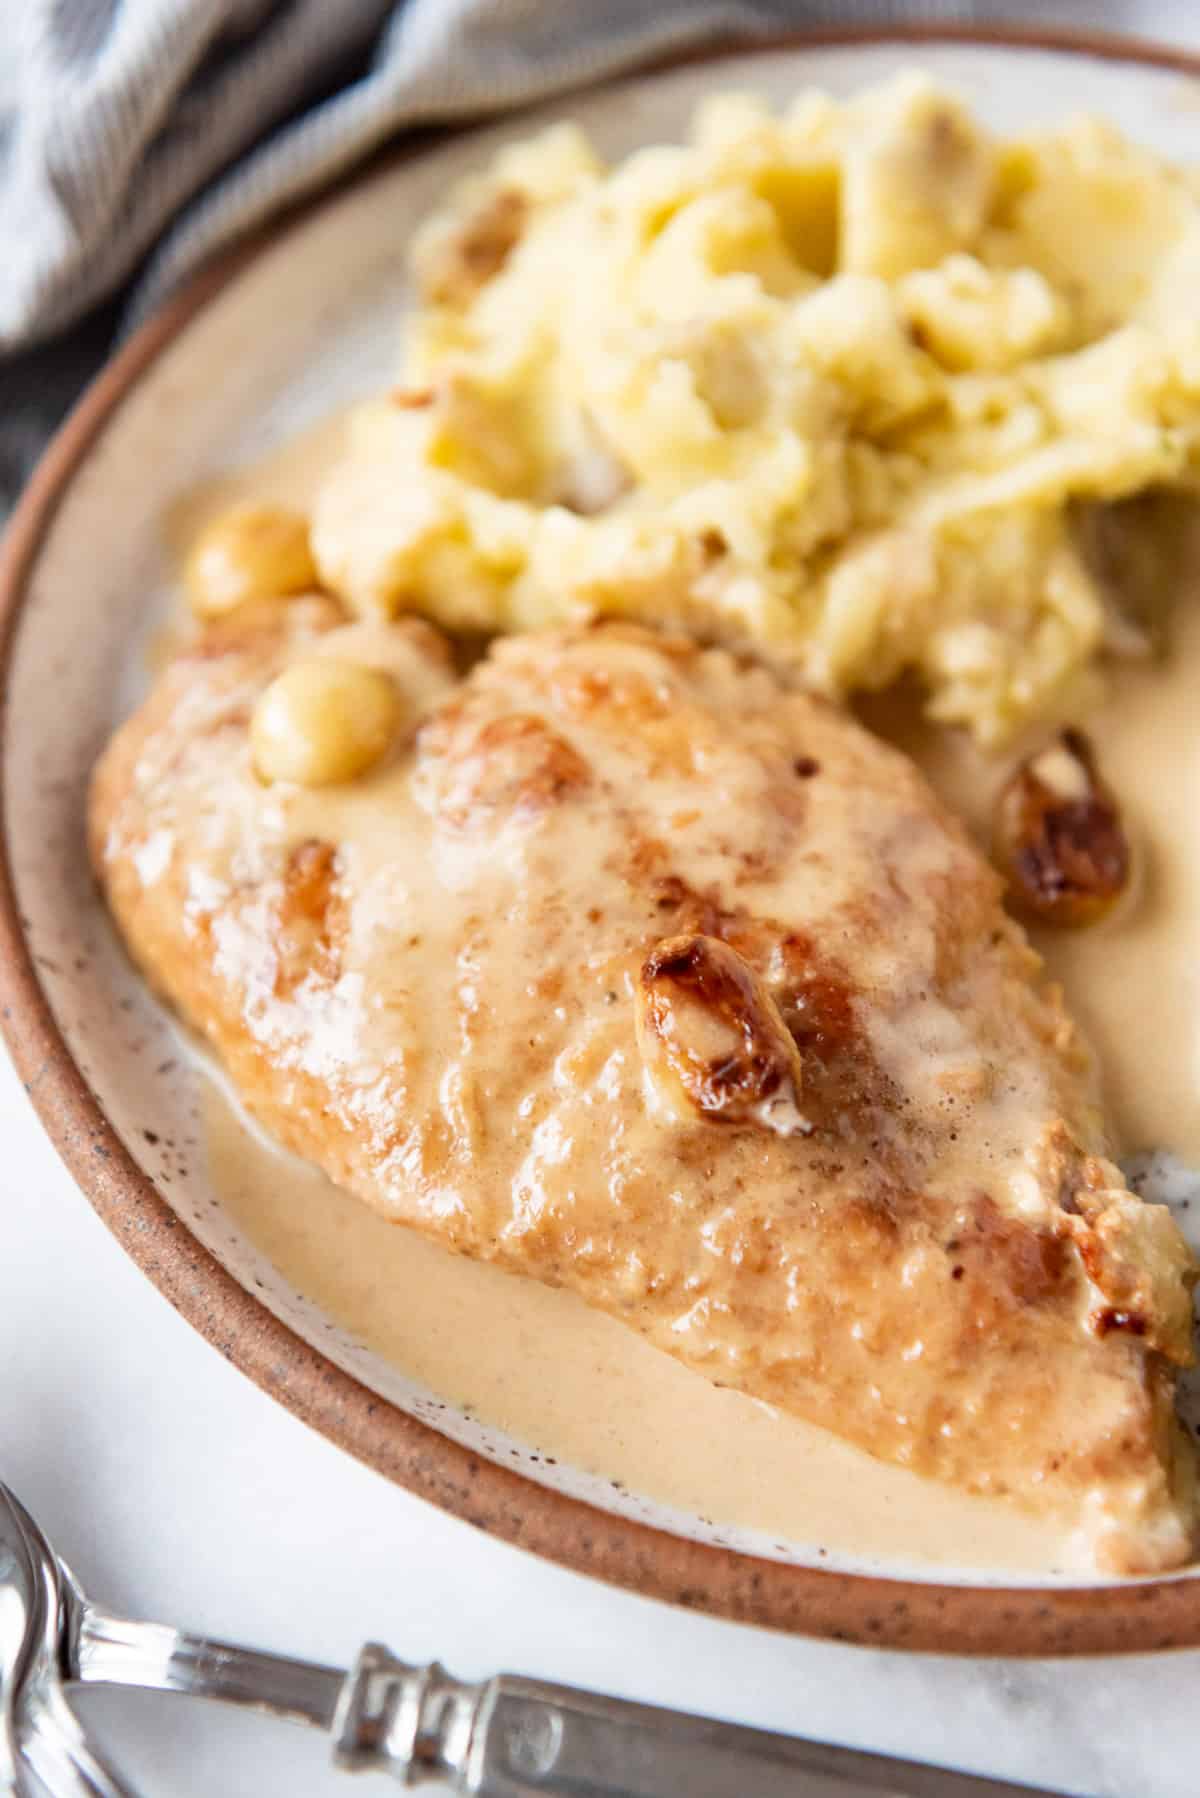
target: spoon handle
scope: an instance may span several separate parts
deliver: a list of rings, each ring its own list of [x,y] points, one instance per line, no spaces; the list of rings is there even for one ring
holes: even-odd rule
[[[331,1735],[335,1763],[348,1770],[385,1772],[407,1787],[442,1780],[465,1798],[550,1798],[556,1794],[579,1798],[730,1798],[954,1798],[1032,1798],[1030,1789],[511,1676],[468,1685],[435,1664],[417,1668],[399,1660],[380,1644],[367,1644],[350,1673],[185,1635],[169,1627],[111,1618],[85,1604],[77,1619],[70,1654],[70,1678],[84,1682],[130,1685],[220,1699],[317,1726]]]
[[[347,1677],[342,1670],[193,1636],[169,1626],[111,1617],[85,1602],[75,1617],[68,1654],[69,1677],[73,1682],[131,1686],[220,1700],[330,1730]]]

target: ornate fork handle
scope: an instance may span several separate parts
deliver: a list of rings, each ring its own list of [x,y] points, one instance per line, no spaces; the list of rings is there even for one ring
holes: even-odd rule
[[[787,1737],[523,1678],[501,1676],[476,1684],[461,1683],[436,1664],[420,1668],[401,1662],[380,1644],[367,1644],[349,1672],[196,1638],[167,1627],[110,1618],[85,1602],[77,1612],[69,1635],[67,1677],[76,1681],[149,1687],[228,1701],[317,1726],[331,1735],[335,1763],[349,1770],[382,1771],[409,1787],[440,1779],[466,1798],[680,1798],[886,1798],[1030,1798],[1030,1789]]]

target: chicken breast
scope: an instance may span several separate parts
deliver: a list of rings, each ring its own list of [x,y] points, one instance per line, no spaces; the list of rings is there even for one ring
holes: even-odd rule
[[[1130,1573],[1182,1564],[1194,1546],[1193,1455],[1173,1412],[1174,1371],[1192,1358],[1191,1257],[1166,1210],[1137,1200],[1109,1160],[1087,1055],[1001,899],[1000,882],[908,761],[833,707],[730,655],[622,625],[502,641],[461,680],[437,634],[415,620],[350,624],[315,597],[234,616],[171,666],[98,764],[91,801],[92,856],[116,920],[147,976],[223,1058],[248,1106],[278,1138],[388,1216],[519,1274],[572,1289],[712,1380],[743,1390],[919,1473],[1062,1517],[1102,1567]],[[401,699],[394,747],[370,773],[335,787],[262,780],[253,765],[249,728],[260,694],[282,669],[315,656],[387,670]]]

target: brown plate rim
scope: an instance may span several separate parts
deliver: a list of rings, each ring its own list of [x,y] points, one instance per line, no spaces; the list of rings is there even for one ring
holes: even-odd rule
[[[89,1201],[132,1259],[190,1324],[265,1391],[323,1435],[389,1479],[485,1532],[561,1565],[639,1593],[733,1621],[874,1646],[967,1654],[1052,1655],[1134,1652],[1200,1645],[1200,1578],[1186,1576],[1091,1587],[973,1586],[914,1581],[776,1562],[691,1540],[610,1513],[529,1480],[449,1439],[375,1394],[306,1343],[236,1281],[176,1217],[116,1134],[59,1029],[35,969],[15,896],[7,828],[0,794],[0,1026],[21,1080],[54,1145]],[[69,482],[127,393],[194,316],[287,224],[330,199],[329,189],[194,278],[126,342],[89,386],[47,447],[0,543],[0,745],[5,739],[15,640],[37,555]],[[645,65],[657,69],[720,55],[871,42],[957,42],[1059,51],[1200,75],[1200,54],[1111,34],[997,25],[927,25],[835,29],[715,45]],[[379,158],[349,178],[359,182]]]

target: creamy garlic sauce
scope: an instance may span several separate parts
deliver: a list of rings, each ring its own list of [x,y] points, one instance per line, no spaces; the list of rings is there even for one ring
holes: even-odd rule
[[[264,457],[243,468],[217,474],[186,489],[166,510],[162,527],[165,547],[171,559],[180,569],[200,535],[232,507],[247,504],[280,504],[303,511],[309,509],[320,485],[343,453],[347,430],[346,414],[339,411],[317,422]],[[185,633],[176,615],[155,632],[145,649],[144,662],[148,674],[157,675],[178,655]]]
[[[186,490],[169,509],[163,524],[168,549],[181,563],[200,533],[231,507],[247,503],[273,503],[308,511],[323,481],[343,453],[347,428],[346,416],[339,411],[298,434],[264,458],[245,468],[221,473]]]
[[[1165,1147],[1200,1169],[1200,601],[1177,608],[1170,627],[1170,651],[1162,661],[1125,664],[1112,673],[1106,704],[1082,722],[1096,748],[1101,772],[1119,800],[1139,865],[1134,890],[1112,918],[1089,930],[1035,930],[1030,935],[1099,1057],[1106,1106],[1120,1154]],[[987,845],[992,800],[1011,766],[974,748],[967,736],[922,724],[912,708],[893,700],[863,708],[868,720],[917,759],[939,792]]]
[[[876,1460],[814,1427],[709,1381],[652,1347],[641,1336],[569,1294],[456,1255],[339,1191],[322,1173],[272,1145],[251,1123],[217,1075],[204,1075],[204,1109],[211,1179],[230,1215],[281,1274],[364,1347],[434,1393],[559,1462],[619,1483],[631,1492],[729,1528],[752,1530],[808,1559],[819,1549],[835,1557],[1011,1575],[1071,1566],[1068,1539],[1061,1525],[998,1501],[967,1496]]]
[[[723,1526],[756,1531],[808,1557],[819,1548],[834,1556],[1003,1575],[1069,1567],[1071,1558],[1062,1525],[996,1501],[964,1495],[883,1463],[809,1425],[705,1380],[574,1296],[460,1257],[403,1226],[391,1224],[261,1137],[215,1076],[204,1077],[211,1178],[231,1216],[282,1275],[364,1347],[438,1395],[543,1454]],[[1168,661],[1117,670],[1103,711],[1084,721],[1141,852],[1139,891],[1115,919],[1093,931],[1040,933],[1034,939],[1101,1058],[1107,1103],[1121,1151],[1164,1145],[1200,1166],[1200,827],[1200,735],[1195,728],[1200,680],[1200,607],[1175,619]],[[209,483],[180,502],[169,520],[169,540],[180,549],[231,502],[272,499],[303,507],[340,447],[341,425],[335,418],[254,469]],[[909,708],[890,702],[868,708],[874,725],[915,756],[944,796],[983,838],[993,796],[1007,769],[957,735],[922,725]]]

